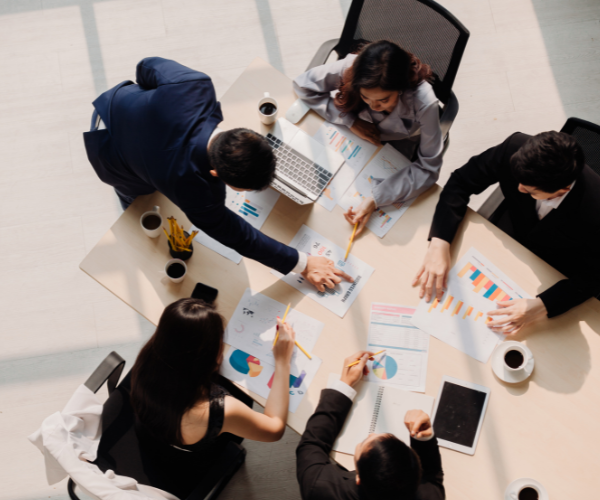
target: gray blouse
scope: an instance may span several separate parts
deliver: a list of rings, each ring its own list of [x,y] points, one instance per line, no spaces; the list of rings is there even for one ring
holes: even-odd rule
[[[414,90],[405,91],[400,97],[396,106],[389,114],[374,111],[366,105],[358,114],[344,113],[335,107],[333,97],[339,86],[344,71],[351,66],[357,55],[351,54],[344,59],[313,68],[299,76],[293,82],[295,92],[312,109],[329,122],[351,127],[357,117],[377,125],[383,142],[420,137],[417,160],[407,167],[387,179],[374,179],[377,183],[373,188],[373,195],[377,206],[384,206],[413,199],[428,189],[437,181],[442,164],[443,138],[439,120],[439,104],[432,87],[428,82],[423,82]]]

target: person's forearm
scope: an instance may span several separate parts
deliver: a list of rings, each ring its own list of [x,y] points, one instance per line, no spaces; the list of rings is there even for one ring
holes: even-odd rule
[[[289,404],[289,393],[290,363],[276,363],[274,378],[270,393],[265,406],[264,414],[273,419],[281,434],[284,432],[287,419]]]

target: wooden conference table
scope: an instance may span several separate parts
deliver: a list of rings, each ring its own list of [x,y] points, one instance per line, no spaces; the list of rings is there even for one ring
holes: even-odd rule
[[[490,361],[485,365],[432,337],[430,344],[426,394],[436,397],[443,374],[491,387],[491,397],[476,453],[473,457],[441,448],[447,493],[449,499],[500,500],[508,483],[520,477],[531,477],[543,482],[552,499],[592,498],[600,484],[597,474],[600,463],[600,337],[600,303],[593,299],[558,318],[542,321],[523,332],[522,337],[535,356],[536,367],[529,381],[513,386],[503,383],[492,373]],[[219,288],[218,307],[229,320],[245,289],[249,287],[323,322],[325,327],[313,352],[324,361],[297,411],[289,414],[288,425],[301,434],[331,373],[340,373],[344,357],[366,347],[371,302],[381,302],[417,306],[419,293],[410,284],[427,251],[429,226],[441,189],[436,186],[420,197],[382,240],[368,231],[353,244],[352,253],[376,269],[343,320],[273,276],[268,268],[246,258],[238,265],[196,243],[193,257],[188,262],[188,277],[180,284],[170,283],[163,271],[169,257],[165,235],[150,240],[139,228],[140,215],[158,204],[164,216],[174,215],[185,227],[189,223],[181,211],[159,193],[138,198],[83,260],[80,268],[155,325],[167,305],[182,297],[189,297],[197,281]],[[453,263],[473,245],[533,296],[562,278],[560,274],[470,209],[452,247]],[[266,90],[277,99],[281,117],[296,98],[290,80],[261,59],[255,59],[221,99],[225,119],[220,128],[246,127],[266,133],[257,116],[257,103]],[[303,223],[345,248],[352,227],[343,219],[340,206],[329,212],[319,205],[299,206],[282,195],[261,231],[287,244]],[[323,120],[311,111],[298,125],[312,135]],[[353,470],[351,455],[333,454],[336,461]],[[266,400],[250,393],[263,406]]]

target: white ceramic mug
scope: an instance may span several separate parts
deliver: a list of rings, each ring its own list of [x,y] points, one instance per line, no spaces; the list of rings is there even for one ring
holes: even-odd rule
[[[261,122],[266,125],[270,125],[275,123],[278,111],[278,105],[276,100],[270,96],[269,92],[265,92],[263,97],[258,103],[258,112]],[[269,115],[262,113],[260,108],[266,103],[269,103],[275,106],[275,112]]]
[[[166,263],[165,268],[165,272],[167,276],[171,281],[175,283],[179,283],[183,281],[187,273],[187,267],[184,261],[180,259],[171,259]],[[174,264],[180,264],[184,267],[184,272],[182,276],[175,278],[171,277],[168,272],[169,267]]]
[[[518,492],[511,492],[510,495],[511,499],[516,500],[520,500],[519,496],[522,491],[527,488],[531,488],[537,492],[538,499],[540,499],[541,500],[542,496],[541,498],[542,493],[541,492],[535,485],[531,484],[525,484],[520,488]]]
[[[144,213],[140,219],[140,224],[144,232],[151,238],[156,238],[161,234],[162,230],[163,218],[159,211],[160,207],[155,205],[152,210]],[[154,229],[149,229],[144,226],[144,221],[146,217],[151,215],[157,216],[160,220],[159,226]]]
[[[504,353],[503,358],[504,368],[511,372],[518,372],[523,370],[529,361],[530,357],[526,349],[525,349],[520,345],[511,345]],[[520,353],[523,357],[523,361],[521,365],[517,368],[513,368],[508,365],[506,361],[506,355],[511,351],[516,351]]]

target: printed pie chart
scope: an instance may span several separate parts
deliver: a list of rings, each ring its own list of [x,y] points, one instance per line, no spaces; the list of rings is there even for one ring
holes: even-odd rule
[[[385,380],[393,378],[397,372],[398,367],[396,361],[392,358],[384,354],[379,360],[375,359],[372,365],[373,373],[379,378]]]
[[[250,377],[255,377],[259,375],[263,368],[260,364],[260,361],[255,357],[240,350],[234,351],[229,359],[230,363],[235,370],[243,374],[249,374]]]

